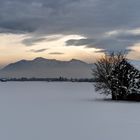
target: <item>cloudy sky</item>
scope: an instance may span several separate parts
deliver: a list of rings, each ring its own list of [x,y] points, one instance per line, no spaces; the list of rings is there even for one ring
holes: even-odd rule
[[[89,62],[93,61],[104,53],[104,52],[111,51],[129,50],[128,57],[132,59],[136,59],[140,60],[140,0],[0,0],[0,65],[1,67],[9,63],[22,59],[32,59],[36,57],[43,57],[51,59],[53,58],[61,60],[68,60],[74,58],[82,60]]]

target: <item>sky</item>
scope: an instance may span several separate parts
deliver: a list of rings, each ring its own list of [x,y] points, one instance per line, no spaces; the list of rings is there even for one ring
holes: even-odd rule
[[[82,60],[90,63],[95,61],[95,60],[106,52],[117,51],[128,51],[128,58],[133,59],[140,60],[140,7],[140,0],[23,0],[0,0],[0,68],[10,63],[23,59],[33,59],[37,57],[42,57],[50,59],[69,60],[73,58]]]

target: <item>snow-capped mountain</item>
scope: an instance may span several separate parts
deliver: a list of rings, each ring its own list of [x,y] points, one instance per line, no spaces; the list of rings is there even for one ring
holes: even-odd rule
[[[88,64],[84,62],[79,60],[73,59],[69,61],[60,61],[53,59],[47,59],[39,57],[38,58],[28,61],[30,60],[22,60],[15,63],[10,64],[0,70],[0,77],[11,78],[19,78],[23,77],[32,78],[32,77],[39,78],[54,78],[58,77],[75,78],[91,78],[92,76],[92,68],[93,64]]]

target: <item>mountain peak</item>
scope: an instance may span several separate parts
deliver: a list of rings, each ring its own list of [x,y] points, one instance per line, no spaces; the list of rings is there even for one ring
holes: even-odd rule
[[[72,59],[68,62],[74,62],[75,64],[75,62],[86,63],[82,61],[77,59]]]
[[[33,60],[34,61],[41,61],[48,60],[42,57],[38,57]]]
[[[74,59],[69,60],[72,61],[79,61],[81,60]]]

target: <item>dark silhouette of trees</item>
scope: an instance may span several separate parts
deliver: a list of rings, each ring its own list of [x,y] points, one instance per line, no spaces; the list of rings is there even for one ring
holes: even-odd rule
[[[136,94],[140,94],[140,72],[124,59],[117,65],[116,65],[115,69],[112,72],[110,76],[111,85],[113,99],[117,100],[118,99],[127,99],[127,97],[133,94],[133,95]]]
[[[95,87],[96,91],[97,91],[101,92],[99,93],[108,94],[106,95],[111,94],[112,90],[111,89],[110,76],[112,72],[116,65],[118,65],[124,58],[125,60],[125,54],[120,52],[118,53],[111,52],[113,53],[109,54],[104,54],[106,55],[99,59],[98,59],[93,70],[92,70],[94,78],[95,82],[96,80]]]
[[[107,94],[105,95],[111,94],[113,100],[124,100],[130,98],[131,100],[131,96],[135,94],[136,95],[140,94],[140,72],[131,65],[126,58],[126,57],[125,53],[120,52],[118,53],[114,53],[114,52],[110,54],[107,54],[103,57],[98,60],[95,64],[95,69],[94,67],[93,72],[94,80],[96,81],[94,85],[95,85],[95,90],[101,93],[102,94]]]

